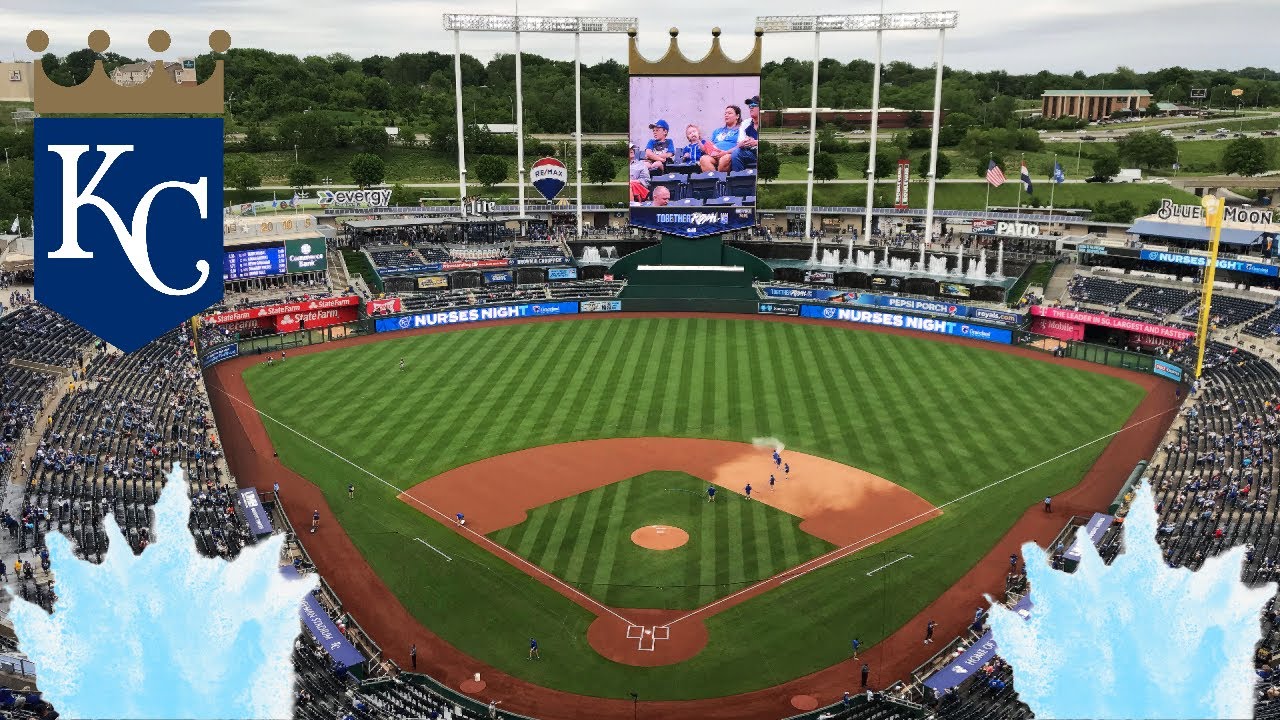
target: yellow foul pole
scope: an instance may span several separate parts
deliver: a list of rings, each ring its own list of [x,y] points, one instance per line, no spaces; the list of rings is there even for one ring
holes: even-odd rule
[[[1197,379],[1201,377],[1204,355],[1208,337],[1211,303],[1220,236],[1223,222],[1225,203],[1214,195],[1206,195],[1202,201],[1205,221],[1211,230],[1209,249],[1209,259],[1204,273],[1199,320],[1197,330],[1197,357],[1194,375]]]

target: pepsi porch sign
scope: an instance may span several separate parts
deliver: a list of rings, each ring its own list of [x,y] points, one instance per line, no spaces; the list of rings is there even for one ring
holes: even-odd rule
[[[562,162],[554,158],[547,157],[537,160],[530,169],[530,180],[534,187],[548,202],[552,202],[565,186],[567,181],[567,169]]]

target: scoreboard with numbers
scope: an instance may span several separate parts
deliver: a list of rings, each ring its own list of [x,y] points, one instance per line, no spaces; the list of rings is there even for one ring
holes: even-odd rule
[[[224,281],[238,280],[285,274],[286,263],[284,246],[237,251],[224,252]]]

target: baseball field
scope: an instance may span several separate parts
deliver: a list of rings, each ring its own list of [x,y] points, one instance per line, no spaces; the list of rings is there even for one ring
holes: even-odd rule
[[[287,362],[244,366],[243,379],[281,462],[324,493],[320,534],[344,532],[410,617],[479,663],[541,686],[595,697],[676,700],[718,697],[777,685],[847,660],[852,637],[871,648],[927,607],[989,552],[1028,508],[1077,484],[1146,395],[1137,383],[972,344],[814,323],[707,317],[598,317],[390,336],[365,344],[289,356]],[[541,660],[528,660],[529,638],[538,639]],[[404,654],[393,638],[379,639],[387,653]],[[776,446],[790,468],[786,474],[770,457]],[[357,621],[382,610],[352,606]]]

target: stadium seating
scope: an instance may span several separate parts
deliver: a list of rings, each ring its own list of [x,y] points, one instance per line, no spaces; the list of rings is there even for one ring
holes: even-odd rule
[[[1163,316],[1171,314],[1183,307],[1195,297],[1196,293],[1190,290],[1162,287],[1142,286],[1137,294],[1126,302],[1127,307],[1136,310],[1148,312],[1158,316]]]
[[[1256,338],[1266,338],[1273,337],[1280,334],[1280,306],[1265,315],[1254,320],[1245,325],[1241,331]]]
[[[516,245],[511,254],[512,258],[522,265],[553,264],[564,263],[568,261],[560,245]]]
[[[1211,302],[1210,311],[1211,320],[1220,327],[1236,325],[1256,317],[1273,308],[1273,304],[1217,294],[1214,294]],[[1197,318],[1200,308],[1200,303],[1198,300],[1181,311],[1182,318],[1193,321]]]
[[[1075,275],[1068,284],[1071,298],[1077,302],[1112,306],[1119,305],[1139,287],[1133,283],[1106,279],[1083,275]]]
[[[415,250],[400,246],[367,247],[366,252],[376,271],[427,264]]]

